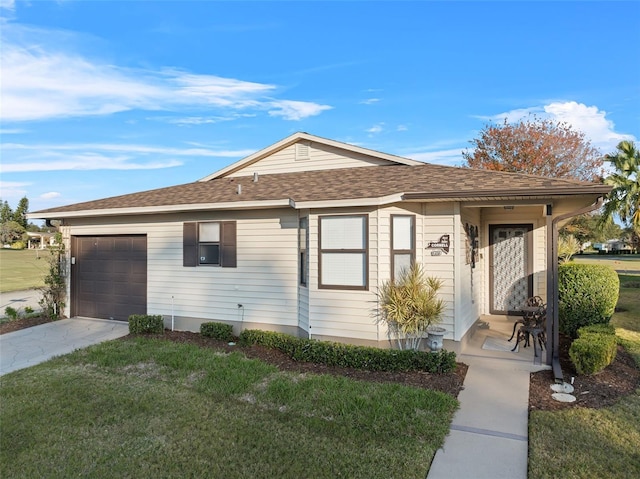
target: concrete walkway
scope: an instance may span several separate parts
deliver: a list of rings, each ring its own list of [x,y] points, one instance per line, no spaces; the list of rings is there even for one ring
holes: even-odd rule
[[[128,323],[119,321],[74,318],[56,321],[0,335],[0,375],[35,365],[60,355],[66,354],[78,349],[109,340],[128,335]]]
[[[509,351],[512,344],[505,341],[510,337],[513,321],[505,317],[492,317],[489,328],[477,328],[469,342],[457,359],[469,366],[463,389],[459,395],[460,407],[453,419],[450,432],[443,447],[437,451],[427,477],[431,479],[471,478],[476,479],[526,479],[528,459],[528,402],[530,373],[548,367],[534,365],[533,348],[520,348],[518,352]],[[506,351],[484,349],[489,344],[504,344]]]

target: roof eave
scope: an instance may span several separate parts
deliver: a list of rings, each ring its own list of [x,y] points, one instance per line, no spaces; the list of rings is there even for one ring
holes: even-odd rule
[[[521,189],[516,190],[502,189],[475,191],[463,191],[413,192],[404,193],[402,199],[407,201],[416,200],[453,200],[466,201],[470,199],[475,200],[479,198],[506,199],[508,200],[522,198],[546,198],[570,196],[591,195],[607,195],[610,191],[612,187],[605,185],[593,185],[595,186],[581,187],[545,188],[533,189],[525,191]]]
[[[73,211],[48,211],[28,213],[27,219],[59,219],[92,217],[125,216],[158,214],[218,210],[250,210],[289,207],[294,207],[293,203],[289,198],[273,200],[209,203],[153,206],[147,207],[115,208],[93,209]]]

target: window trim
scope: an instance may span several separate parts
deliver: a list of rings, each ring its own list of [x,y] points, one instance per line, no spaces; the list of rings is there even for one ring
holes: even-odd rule
[[[202,221],[200,222],[187,222],[183,223],[183,267],[212,267],[237,268],[237,230],[236,221]],[[214,244],[215,242],[205,242],[201,243],[199,240],[199,225],[203,223],[218,223],[220,226],[219,251],[219,264],[201,264],[199,252],[201,244]]]
[[[369,291],[369,285],[369,218],[369,214],[347,214],[345,215],[326,215],[318,216],[318,289],[345,290]],[[333,254],[364,254],[364,286],[322,284],[322,257],[324,253]],[[364,249],[322,249],[322,223],[323,219],[332,218],[363,218]]]
[[[298,240],[298,247],[299,255],[298,253],[299,265],[299,286],[308,287],[309,277],[309,260],[308,256],[309,246],[309,216],[300,217],[299,221]],[[305,240],[303,245],[301,238],[302,231],[305,231]]]
[[[390,217],[390,257],[391,269],[390,274],[392,282],[396,280],[395,275],[395,256],[398,254],[410,254],[410,264],[412,267],[415,263],[416,257],[416,215],[396,214],[392,214]],[[394,218],[401,218],[399,217],[410,218],[411,222],[411,249],[394,249]]]

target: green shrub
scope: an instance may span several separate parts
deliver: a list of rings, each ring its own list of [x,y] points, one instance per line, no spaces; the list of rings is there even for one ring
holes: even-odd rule
[[[611,335],[615,336],[616,333],[615,328],[612,324],[609,323],[605,324],[595,324],[579,328],[577,332],[577,337],[579,338],[584,336],[588,334],[602,334]]]
[[[559,266],[558,273],[559,312],[560,330],[575,339],[578,328],[593,324],[608,323],[614,312],[619,294],[619,279],[617,274],[612,268],[602,265],[596,265],[568,263]]]
[[[243,345],[256,344],[279,350],[295,360],[318,363],[330,366],[346,367],[374,371],[425,371],[433,373],[446,373],[456,369],[456,353],[442,350],[435,353],[411,350],[396,350],[359,346],[300,338],[285,334],[258,330],[246,330],[241,333],[239,340]]]
[[[205,337],[209,337],[217,340],[226,341],[232,341],[234,338],[233,333],[233,329],[231,325],[217,322],[206,322],[201,324],[200,329],[200,334]]]
[[[22,241],[17,241],[11,244],[11,249],[18,250],[23,250],[26,248],[26,244]]]
[[[18,310],[10,306],[6,307],[4,312],[6,317],[10,318],[12,320],[17,320],[19,315]]]
[[[607,333],[585,332],[581,330],[581,336],[572,342],[569,352],[570,358],[578,374],[590,375],[599,372],[612,363],[615,358],[617,350],[617,343],[615,335]]]
[[[129,332],[132,334],[162,334],[164,330],[163,316],[159,315],[130,315],[128,319],[129,327]]]

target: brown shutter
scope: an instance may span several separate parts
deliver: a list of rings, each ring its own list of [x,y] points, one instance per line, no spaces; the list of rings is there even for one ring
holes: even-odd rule
[[[221,223],[221,233],[220,262],[222,267],[230,267],[234,268],[237,267],[236,248],[237,241],[236,238],[236,221],[226,221]]]
[[[198,248],[197,227],[197,223],[193,222],[183,223],[183,266],[188,267],[195,267],[198,263]]]

